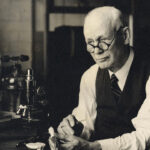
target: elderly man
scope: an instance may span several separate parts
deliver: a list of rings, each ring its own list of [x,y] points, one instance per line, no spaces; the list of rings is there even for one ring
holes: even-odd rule
[[[87,46],[87,50],[93,58],[96,64],[89,68],[83,75],[81,81],[78,107],[73,110],[72,114],[63,119],[63,120],[58,127],[58,137],[62,142],[61,146],[65,149],[70,149],[103,150],[145,150],[149,145],[150,141],[150,81],[149,77],[150,73],[150,68],[146,61],[136,57],[133,50],[129,45],[129,30],[125,23],[123,14],[116,8],[106,6],[108,7],[100,7],[89,12],[85,19],[84,26],[84,35]]]

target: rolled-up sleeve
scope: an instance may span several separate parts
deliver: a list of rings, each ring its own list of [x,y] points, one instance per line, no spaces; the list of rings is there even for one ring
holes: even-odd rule
[[[136,130],[130,133],[123,134],[122,136],[119,136],[115,138],[107,139],[103,140],[99,140],[97,141],[101,144],[102,150],[139,150],[144,150],[149,148],[150,150],[150,76],[146,84],[146,98],[139,111],[137,116],[131,120]]]

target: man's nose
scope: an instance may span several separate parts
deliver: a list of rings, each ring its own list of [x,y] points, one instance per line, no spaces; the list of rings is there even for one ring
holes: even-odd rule
[[[94,41],[94,53],[96,54],[100,54],[104,52],[99,46],[99,41]]]
[[[100,48],[97,46],[94,48],[94,53],[97,54],[102,54],[104,51]]]
[[[100,54],[104,52],[99,46],[99,41],[95,41],[94,44],[94,53],[96,54]]]

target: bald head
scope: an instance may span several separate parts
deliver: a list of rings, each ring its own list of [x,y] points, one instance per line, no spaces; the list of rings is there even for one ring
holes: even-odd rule
[[[124,21],[123,16],[120,10],[119,10],[114,7],[108,6],[103,6],[105,7],[100,7],[96,8],[88,13],[85,19],[84,26],[84,34],[88,34],[89,30],[90,29],[94,27],[94,28],[98,28],[102,30],[107,29],[109,29],[111,33],[111,29],[112,31],[117,30],[121,27],[119,26],[124,26]]]

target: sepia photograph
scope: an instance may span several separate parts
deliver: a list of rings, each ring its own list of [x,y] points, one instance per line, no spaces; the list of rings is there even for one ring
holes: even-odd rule
[[[150,47],[150,2],[139,0],[0,0],[0,150],[150,150]]]

